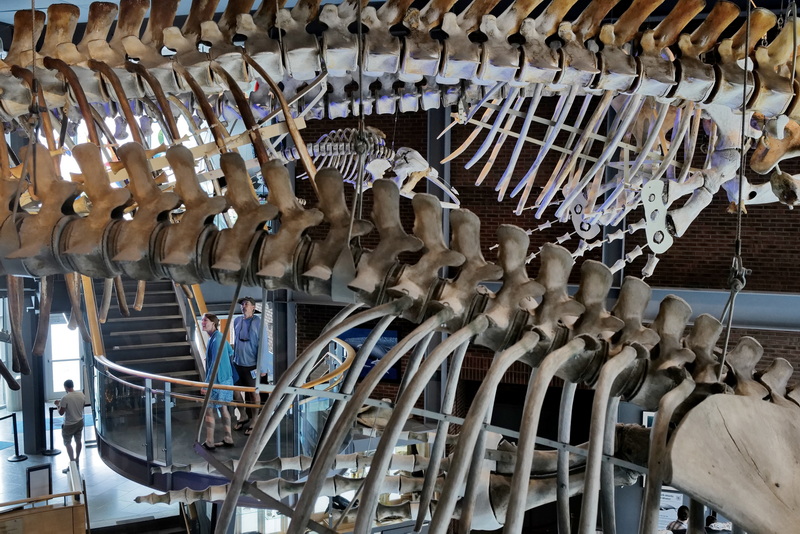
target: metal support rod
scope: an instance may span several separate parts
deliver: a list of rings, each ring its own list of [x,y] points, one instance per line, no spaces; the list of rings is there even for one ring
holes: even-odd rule
[[[153,426],[153,420],[152,405],[153,407],[152,379],[148,378],[145,381],[145,421],[146,441],[145,445],[146,451],[146,457],[148,464],[152,463],[154,459]]]
[[[54,456],[60,454],[61,450],[54,448],[54,421],[53,412],[58,408],[52,405],[49,409],[49,432],[50,448],[43,451],[42,454],[46,456]]]
[[[172,436],[171,413],[172,402],[171,391],[171,382],[164,382],[164,407],[165,429],[164,461],[166,466],[172,465]]]
[[[12,419],[15,454],[7,459],[7,461],[12,462],[17,462],[27,460],[28,458],[25,454],[21,455],[19,452],[19,445],[17,432],[17,428],[16,413],[12,413],[8,415],[1,418],[0,419],[1,420],[11,417]]]

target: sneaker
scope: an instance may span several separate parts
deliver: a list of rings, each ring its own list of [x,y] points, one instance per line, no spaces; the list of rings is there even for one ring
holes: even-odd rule
[[[68,467],[64,469],[63,468],[62,473],[66,474],[69,473],[70,469],[69,467]]]

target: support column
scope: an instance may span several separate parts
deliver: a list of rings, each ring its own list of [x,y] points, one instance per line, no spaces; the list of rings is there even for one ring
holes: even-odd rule
[[[24,278],[25,286],[23,325],[23,336],[31,371],[30,375],[22,375],[21,380],[22,410],[22,418],[24,422],[23,449],[26,454],[41,454],[47,447],[44,403],[45,399],[45,380],[44,357],[32,357],[31,354],[36,327],[38,320],[39,302],[35,292],[36,280],[32,278]]]
[[[275,290],[268,293],[272,310],[272,329],[273,351],[274,379],[276,383],[279,378],[297,358],[297,335],[296,304],[293,300],[293,292],[288,290]],[[297,455],[299,450],[297,432],[289,432],[285,434],[280,432],[279,454],[285,457]],[[293,412],[297,421],[296,408]]]
[[[427,153],[426,158],[429,163],[439,174],[441,181],[450,184],[450,162],[444,164],[440,163],[445,156],[450,153],[451,145],[451,136],[449,130],[442,138],[437,138],[451,121],[449,106],[428,111],[427,116],[428,125],[427,130]],[[444,386],[447,380],[448,371],[447,360],[445,360],[436,374],[427,385],[424,391],[424,406],[426,410],[440,411],[443,402]],[[450,223],[449,210],[443,210],[442,224],[445,243],[449,245],[450,237]],[[427,192],[442,200],[446,198],[440,189],[427,183]],[[428,350],[429,354],[433,348],[444,340],[446,334],[436,333]],[[446,276],[452,276],[454,273],[442,273]]]

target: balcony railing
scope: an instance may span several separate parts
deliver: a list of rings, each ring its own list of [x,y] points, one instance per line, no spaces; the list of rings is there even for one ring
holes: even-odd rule
[[[199,460],[191,448],[202,418],[201,409],[204,398],[199,391],[208,387],[208,383],[175,378],[134,370],[113,362],[102,356],[94,356],[92,393],[94,400],[98,436],[111,446],[143,460],[149,465],[188,464]],[[289,443],[324,424],[324,416],[332,402],[331,398],[317,398],[311,390],[336,392],[355,355],[353,348],[337,338],[318,362],[316,375],[322,375],[301,386],[311,394],[295,407],[294,418],[287,419],[285,431],[277,433],[284,442],[275,444],[279,451],[296,451],[297,443]],[[212,388],[250,393],[259,389],[215,384]],[[261,406],[247,403],[231,402],[226,404],[232,410]],[[294,432],[294,425],[300,432]]]

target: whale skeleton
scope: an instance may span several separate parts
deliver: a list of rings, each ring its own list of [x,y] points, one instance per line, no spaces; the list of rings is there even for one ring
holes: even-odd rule
[[[360,488],[353,532],[366,533],[377,520],[414,517],[438,534],[457,516],[462,530],[500,527],[519,533],[525,509],[556,500],[561,532],[570,532],[568,498],[583,493],[579,532],[593,532],[601,511],[604,531],[615,532],[613,487],[634,477],[614,458],[620,450],[633,450],[632,464],[649,472],[639,531],[654,532],[661,483],[669,483],[753,533],[791,531],[798,522],[796,463],[798,393],[787,386],[792,366],[778,357],[764,373],[753,373],[763,351],[753,338],[743,338],[723,363],[717,344],[723,328],[715,318],[702,315],[684,337],[691,309],[679,297],[666,297],[652,326],[641,324],[650,289],[643,281],[628,277],[612,310],[605,307],[615,267],[584,260],[578,294],[568,297],[566,283],[575,260],[597,243],[583,242],[574,253],[550,243],[531,254],[529,232],[507,224],[498,229],[498,265],[485,261],[480,249],[480,218],[466,209],[452,209],[450,245],[442,232],[442,203],[430,194],[413,194],[414,228],[409,235],[401,225],[399,200],[422,177],[437,178],[417,152],[394,153],[395,180],[379,178],[386,166],[367,167],[365,152],[391,156],[361,128],[307,146],[299,133],[305,119],[405,112],[455,106],[455,122],[476,127],[454,154],[468,154],[470,167],[489,154],[478,181],[485,181],[506,140],[515,139],[512,156],[496,186],[500,195],[520,196],[517,212],[556,205],[555,218],[574,221],[577,234],[586,241],[642,204],[647,217],[630,228],[646,231],[650,250],[659,255],[681,236],[722,187],[737,206],[776,201],[796,205],[798,179],[780,171],[776,164],[795,155],[800,106],[795,88],[798,21],[792,16],[775,32],[776,15],[757,7],[732,31],[739,9],[728,1],[717,2],[699,25],[692,22],[705,6],[701,0],[680,0],[654,28],[641,28],[660,1],[636,0],[613,21],[604,23],[616,0],[591,0],[574,21],[565,19],[575,0],[516,1],[494,16],[495,2],[476,1],[457,14],[452,1],[436,0],[417,10],[406,0],[391,0],[378,7],[351,2],[324,5],[308,0],[287,9],[273,2],[231,1],[215,23],[216,0],[196,0],[182,28],[172,27],[178,0],[93,2],[81,41],[74,36],[80,11],[69,3],[15,13],[15,36],[0,67],[0,117],[30,141],[18,156],[0,141],[0,270],[8,279],[13,371],[29,370],[20,327],[25,304],[20,275],[42,278],[42,310],[48,310],[53,275],[66,274],[75,323],[81,322],[78,275],[120,282],[122,275],[142,281],[168,279],[187,285],[209,280],[330,296],[344,293],[367,308],[330,324],[278,380],[236,465],[213,465],[231,481],[222,488],[174,498],[223,500],[218,527],[226,530],[243,489],[273,499],[290,488],[279,480],[253,485],[248,481],[258,456],[297,396],[321,348],[344,330],[376,320],[383,329],[397,316],[418,324],[358,385],[355,380],[369,353],[361,350],[334,403],[301,491],[288,531],[327,530],[310,516],[316,496]],[[452,412],[460,366],[470,346],[483,346],[496,354],[449,457],[444,455],[450,414],[440,419],[422,477],[387,478],[398,439],[418,397],[444,360],[451,364],[443,411]],[[398,399],[391,404],[366,478],[346,483],[330,478],[343,439],[386,370],[412,351]],[[510,473],[491,457],[498,439],[487,428],[494,396],[505,370],[517,360],[530,366],[532,375]],[[564,380],[556,469],[539,478],[541,458],[555,456],[535,449],[544,391],[554,376]],[[572,399],[578,384],[595,389],[589,442],[584,449],[568,449]],[[619,435],[615,410],[622,399],[658,413],[648,443]],[[373,199],[370,220],[357,218],[345,202],[344,181],[367,175]],[[319,204],[307,208],[295,197],[284,159],[301,159]],[[378,496],[386,491],[420,494],[418,506],[379,507]],[[752,170],[772,175],[769,183],[752,185],[743,178],[743,154],[753,144]],[[531,143],[541,148],[520,179],[514,182],[519,153]],[[527,205],[548,154],[559,157],[532,206]],[[60,175],[65,146],[82,171],[71,182]],[[701,126],[710,135],[705,164],[692,167]],[[227,182],[224,194],[209,195],[199,182],[222,175]],[[375,228],[380,236],[374,250],[362,250],[355,240]],[[258,201],[250,175],[259,175],[269,190],[266,204]],[[533,253],[542,259],[538,278],[529,280],[525,265]],[[233,208],[237,222],[220,229],[210,221]],[[548,119],[536,115],[545,95],[558,100]],[[433,331],[450,335],[423,359]],[[86,143],[67,135],[77,122],[85,129]],[[533,122],[546,126],[542,140],[528,136]],[[327,237],[313,240],[307,230],[325,224]],[[413,265],[399,262],[402,252],[421,252]],[[168,146],[151,146],[154,123]],[[726,465],[724,477],[703,468],[712,463]],[[502,289],[491,294],[480,283],[499,280]],[[575,125],[567,119],[575,102],[582,102]],[[278,145],[288,134],[296,144],[288,153]],[[248,145],[256,157],[246,161],[236,150]],[[3,364],[1,373],[12,388],[19,386]],[[325,26],[316,35],[305,30],[312,21]],[[38,335],[32,355],[40,354],[45,337]],[[277,232],[264,230],[273,219],[281,221]]]

